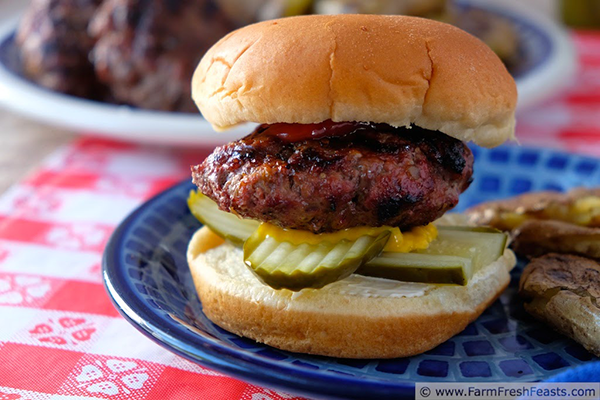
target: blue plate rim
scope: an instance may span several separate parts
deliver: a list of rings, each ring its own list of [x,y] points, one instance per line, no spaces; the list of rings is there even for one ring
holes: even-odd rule
[[[368,381],[320,370],[305,369],[301,371],[273,360],[258,356],[253,353],[240,354],[240,350],[208,334],[198,335],[174,320],[167,320],[177,329],[166,332],[152,320],[152,316],[162,322],[164,318],[156,313],[126,287],[125,281],[126,275],[125,268],[119,268],[117,248],[127,235],[134,221],[155,203],[179,189],[195,187],[186,179],[149,199],[132,212],[115,230],[107,245],[102,262],[104,284],[111,300],[123,317],[131,323],[145,335],[163,347],[189,360],[245,381],[303,395],[325,395],[331,398],[374,398],[413,398],[415,391],[414,382],[397,382],[370,377]],[[517,148],[520,153],[532,152],[550,157],[561,156],[594,163],[600,165],[600,160],[591,156],[549,148],[509,145],[514,152]],[[186,352],[184,347],[195,346],[195,353]]]
[[[533,22],[530,15],[518,13],[518,11],[509,7],[503,7],[493,3],[487,4],[478,4],[477,2],[461,0],[456,0],[455,5],[458,9],[467,10],[479,10],[493,14],[512,23],[516,23],[521,27],[525,27],[536,34],[544,43],[543,54],[531,65],[524,71],[518,71],[510,73],[517,82],[522,79],[526,79],[531,76],[534,72],[538,71],[546,66],[552,55],[556,53],[557,49],[557,45],[552,39],[551,35],[541,27],[541,24]],[[521,38],[517,44],[522,47],[524,41]]]
[[[124,268],[119,268],[117,248],[133,223],[144,211],[176,189],[191,185],[190,180],[185,180],[156,195],[135,209],[117,228],[111,236],[103,254],[102,265],[102,275],[105,288],[112,302],[123,317],[147,337],[168,350],[191,361],[245,381],[283,390],[296,392],[306,395],[317,395],[338,396],[343,390],[344,396],[339,398],[350,398],[363,399],[372,397],[401,399],[414,397],[415,385],[402,382],[391,382],[374,378],[369,381],[358,381],[355,377],[347,378],[342,375],[333,373],[315,372],[307,368],[301,372],[305,375],[302,381],[297,368],[291,368],[276,361],[256,356],[252,353],[239,357],[239,352],[210,335],[201,335],[192,332],[182,324],[177,323],[176,335],[163,330],[148,317],[162,318],[131,293],[124,283],[126,273]],[[182,350],[191,344],[200,345],[195,348],[196,353],[190,353]],[[268,370],[269,374],[265,374],[265,369],[256,369],[257,365]],[[200,350],[204,357],[197,356]],[[347,396],[353,392],[357,396]],[[224,356],[227,360],[218,358]]]

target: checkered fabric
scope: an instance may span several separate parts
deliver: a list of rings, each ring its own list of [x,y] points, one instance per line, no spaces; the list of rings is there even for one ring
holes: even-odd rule
[[[125,321],[112,306],[101,282],[100,264],[102,251],[113,229],[133,209],[151,196],[189,176],[189,165],[198,163],[211,149],[164,149],[83,137],[44,160],[38,170],[5,193],[0,199],[0,400],[27,399],[239,399],[250,400],[289,399],[293,396],[245,383],[192,363],[163,349],[145,337]],[[600,156],[600,34],[582,32],[573,37],[580,54],[580,67],[575,81],[566,93],[519,117],[518,135],[522,144],[553,147]]]

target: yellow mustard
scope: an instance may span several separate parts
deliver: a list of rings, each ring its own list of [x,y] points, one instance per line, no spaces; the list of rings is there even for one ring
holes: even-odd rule
[[[397,228],[392,228],[392,233],[383,251],[391,252],[406,253],[416,250],[423,250],[428,248],[430,243],[437,238],[438,232],[436,227],[431,223],[424,226],[415,227],[406,232],[402,232]]]
[[[259,232],[263,235],[272,237],[279,241],[285,241],[295,245],[299,245],[304,243],[312,245],[318,244],[324,242],[335,243],[343,240],[354,241],[363,236],[375,236],[385,231],[390,231],[391,235],[383,251],[396,252],[409,252],[415,250],[426,249],[429,245],[437,236],[437,228],[432,224],[413,228],[409,231],[405,232],[401,232],[399,228],[394,228],[386,226],[380,227],[359,227],[351,228],[331,233],[315,234],[309,231],[284,229],[268,223],[262,223],[259,227]]]

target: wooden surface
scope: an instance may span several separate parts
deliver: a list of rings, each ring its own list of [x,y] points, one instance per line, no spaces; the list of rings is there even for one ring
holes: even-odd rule
[[[63,129],[47,126],[21,117],[4,110],[0,109],[0,193],[4,193],[9,186],[23,178],[27,173],[35,168],[43,158],[62,145],[67,143],[75,138],[75,134]]]

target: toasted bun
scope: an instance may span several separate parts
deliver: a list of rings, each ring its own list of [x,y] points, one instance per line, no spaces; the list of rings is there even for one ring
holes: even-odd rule
[[[225,36],[206,53],[195,72],[192,84],[192,95],[204,117],[217,129],[222,130],[242,122],[275,123],[315,123],[330,119],[334,121],[369,121],[399,126],[414,124],[430,130],[437,130],[464,141],[472,141],[482,146],[493,147],[513,137],[517,96],[515,83],[498,57],[484,43],[467,33],[450,25],[417,17],[369,15],[321,15],[296,17],[262,22],[242,28]]]
[[[229,331],[284,350],[336,357],[355,358],[393,358],[418,354],[433,348],[461,331],[481,314],[509,284],[509,272],[516,262],[514,254],[509,249],[495,262],[476,273],[467,286],[433,285],[400,282],[354,275],[320,289],[306,289],[296,293],[286,290],[275,290],[261,283],[243,263],[241,250],[225,244],[203,253],[203,234],[201,229],[193,236],[188,249],[188,259],[195,285],[202,303],[204,312],[210,320]]]

